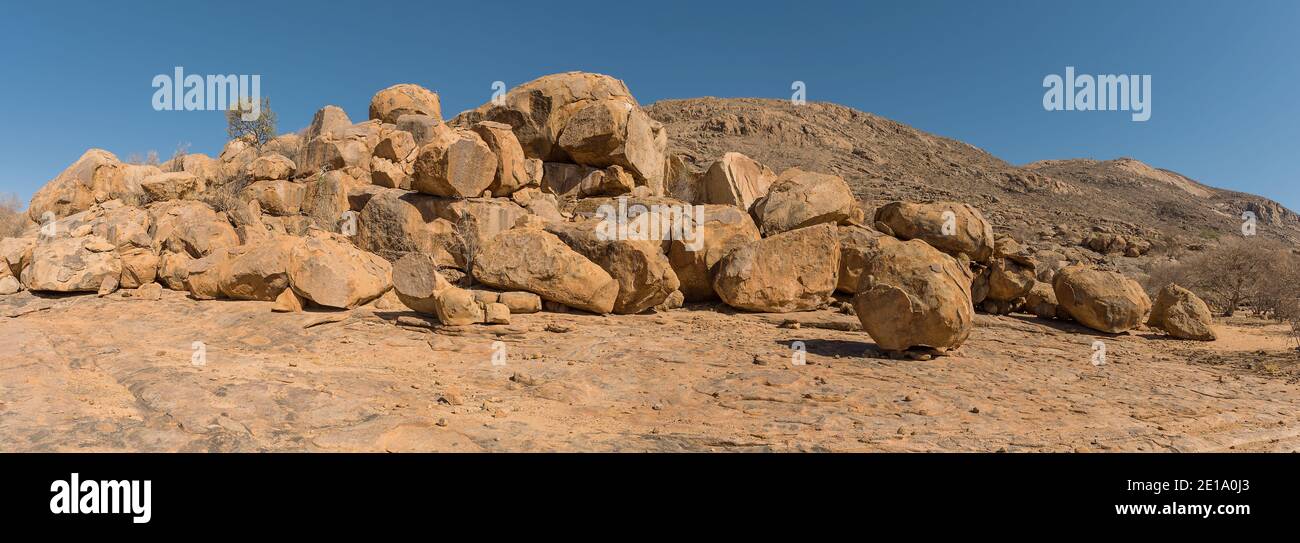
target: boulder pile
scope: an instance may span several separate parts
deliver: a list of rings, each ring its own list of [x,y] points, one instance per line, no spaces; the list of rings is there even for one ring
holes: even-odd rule
[[[606,75],[573,72],[540,77],[482,106],[445,121],[437,93],[415,84],[398,84],[375,93],[365,121],[355,123],[335,105],[319,109],[306,129],[262,144],[232,139],[217,157],[189,153],[157,166],[127,165],[105,150],[89,150],[35,194],[27,212],[35,225],[20,237],[0,240],[0,296],[20,291],[108,293],[132,288],[131,298],[156,299],[162,286],[204,300],[220,298],[268,302],[277,313],[313,307],[351,309],[391,296],[410,309],[449,326],[509,323],[511,315],[566,308],[594,313],[637,314],[715,300],[742,312],[813,311],[849,297],[865,332],[885,351],[957,349],[970,334],[976,308],[999,315],[1019,310],[1046,318],[1067,318],[1103,332],[1120,333],[1147,322],[1177,337],[1212,339],[1207,308],[1192,294],[1171,284],[1153,305],[1135,282],[1119,274],[1075,266],[1043,265],[1010,237],[994,238],[993,227],[976,208],[960,202],[888,202],[868,220],[847,182],[839,176],[793,168],[777,173],[750,157],[729,151],[704,167],[669,152],[665,127],[645,113],[623,82]]]

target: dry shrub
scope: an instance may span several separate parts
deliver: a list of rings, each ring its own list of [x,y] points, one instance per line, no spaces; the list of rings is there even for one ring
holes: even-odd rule
[[[1300,262],[1292,250],[1278,243],[1254,237],[1244,238],[1226,238],[1217,245],[1204,251],[1188,254],[1183,259],[1158,264],[1146,270],[1149,277],[1147,284],[1148,290],[1155,291],[1170,283],[1176,283],[1193,291],[1224,316],[1232,316],[1240,307],[1249,306],[1260,315],[1282,318],[1300,295],[1300,272],[1296,269]]]
[[[19,236],[28,227],[28,221],[22,203],[18,200],[16,196],[9,194],[0,195],[0,239]]]

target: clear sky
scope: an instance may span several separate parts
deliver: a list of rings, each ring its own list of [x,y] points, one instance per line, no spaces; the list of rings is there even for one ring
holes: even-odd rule
[[[416,82],[440,93],[445,117],[488,101],[494,80],[514,85],[548,73],[581,69],[623,78],[640,102],[703,96],[789,98],[792,81],[805,81],[809,100],[837,102],[975,145],[1016,164],[1051,158],[1131,156],[1217,186],[1261,194],[1300,210],[1300,103],[1295,98],[1300,76],[1300,3],[1293,0],[1229,2],[1174,0],[1082,1],[795,1],[515,2],[503,0],[442,2],[264,2],[134,2],[118,7],[105,2],[26,2],[6,6],[0,21],[0,102],[7,128],[0,132],[0,189],[25,199],[90,147],[106,148],[122,158],[156,149],[165,160],[179,142],[190,142],[192,152],[218,153],[226,137],[221,112],[153,111],[151,80],[180,66],[189,74],[259,74],[284,132],[301,129],[322,104],[340,105],[356,121],[365,120],[371,94],[396,82]],[[1048,74],[1063,74],[1067,65],[1084,74],[1151,74],[1153,114],[1148,122],[1131,122],[1129,113],[1044,111],[1042,82]]]

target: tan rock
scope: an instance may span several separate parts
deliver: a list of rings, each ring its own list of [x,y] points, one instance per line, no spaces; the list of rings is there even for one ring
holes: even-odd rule
[[[289,287],[288,268],[291,254],[300,241],[297,237],[282,236],[253,244],[231,248],[220,272],[219,287],[224,297],[241,300],[274,301]]]
[[[608,313],[612,311],[618,294],[618,283],[603,269],[570,248],[554,234],[534,229],[515,229],[500,233],[480,251],[474,265],[473,275],[479,282],[492,287],[505,290],[525,290],[538,294],[543,299],[596,313]]]
[[[505,304],[499,303],[488,303],[483,305],[484,321],[487,324],[509,324],[511,312]]]
[[[154,282],[157,277],[160,259],[152,250],[146,247],[130,247],[123,249],[119,249],[119,257],[121,261],[122,269],[119,281],[122,289],[134,289]]]
[[[902,240],[919,239],[942,251],[954,256],[963,252],[976,262],[987,263],[993,255],[994,239],[991,225],[977,209],[967,204],[949,202],[927,203],[922,204],[901,202],[894,202],[877,209],[874,219],[878,229]]]
[[[768,236],[795,229],[822,223],[843,223],[851,217],[854,207],[855,199],[847,183],[839,176],[802,171],[795,167],[781,173],[769,188],[767,194],[755,201],[752,210],[761,231]]]
[[[293,248],[289,265],[289,278],[291,287],[300,295],[321,306],[344,309],[351,309],[377,298],[391,287],[391,265],[382,258],[356,248],[344,238],[331,235],[319,234],[307,238]]]
[[[750,311],[771,312],[811,311],[828,303],[836,286],[840,255],[839,241],[834,225],[823,224],[783,233],[738,247],[719,261],[714,276],[714,290],[723,301],[733,307]]]
[[[863,271],[868,263],[879,253],[880,241],[885,235],[868,228],[857,226],[842,226],[837,228],[840,245],[840,264],[836,290],[848,294],[857,294]]]
[[[426,115],[437,120],[441,121],[441,113],[440,100],[437,94],[423,87],[413,84],[397,84],[382,90],[375,94],[371,101],[369,109],[369,118],[381,120],[386,123],[396,123],[401,115],[412,114]]]
[[[864,329],[883,351],[900,351],[915,347],[925,347],[940,350],[957,348],[966,340],[973,326],[974,311],[970,293],[971,273],[954,259],[919,240],[899,241],[889,236],[879,239],[879,253],[868,261],[862,272],[861,288],[852,302]]]
[[[450,326],[457,326],[483,323],[485,319],[484,306],[475,299],[471,291],[454,286],[450,286],[437,292],[433,298],[435,314],[442,324]]]
[[[767,194],[772,182],[776,180],[776,174],[766,167],[740,153],[729,152],[713,163],[706,171],[701,182],[706,203],[736,206],[748,211],[755,201]]]
[[[663,253],[660,242],[619,239],[601,227],[602,222],[597,220],[588,220],[579,222],[551,223],[547,225],[547,231],[556,235],[570,247],[606,271],[618,284],[618,292],[612,312],[622,314],[635,314],[657,306],[679,287],[679,281],[667,258]]]
[[[1151,312],[1151,301],[1137,282],[1117,272],[1097,270],[1077,265],[1061,269],[1055,277],[1053,286],[1059,308],[1081,324],[1102,332],[1119,333],[1129,330],[1145,322]]]
[[[1213,328],[1213,317],[1207,304],[1192,292],[1178,285],[1170,283],[1159,291],[1148,322],[1148,326],[1163,329],[1175,338],[1205,341],[1214,341],[1217,337]]]
[[[272,311],[282,313],[302,312],[307,302],[290,288],[285,288],[275,299]]]
[[[510,89],[500,102],[489,102],[474,110],[457,117],[455,123],[463,127],[484,120],[509,124],[524,149],[526,156],[550,162],[572,162],[557,142],[569,119],[590,103],[613,100],[636,106],[636,102],[622,81],[605,75],[580,72],[568,72],[544,76]]]
[[[436,294],[453,286],[439,273],[439,263],[426,253],[409,252],[393,263],[393,289],[403,304],[414,311],[431,315],[437,315],[437,307]]]
[[[188,290],[186,283],[189,271],[189,263],[194,259],[186,252],[173,253],[169,252],[161,256],[157,280],[162,282],[169,290],[184,291]]]
[[[497,157],[479,135],[469,130],[456,130],[449,137],[437,140],[420,148],[414,167],[414,174],[411,185],[414,190],[431,195],[461,198],[477,197],[490,187],[496,175],[498,161]]]
[[[265,154],[254,160],[248,166],[248,174],[253,181],[290,179],[296,171],[296,166],[292,160],[279,154]]]
[[[666,136],[662,125],[652,119],[633,103],[620,100],[598,100],[581,107],[566,122],[556,143],[574,163],[601,168],[617,165],[623,167],[644,185],[657,186],[661,195],[665,160]]]
[[[185,290],[189,291],[192,297],[199,300],[211,300],[220,298],[222,294],[220,286],[222,273],[225,262],[229,259],[228,248],[220,248],[203,257],[186,261],[185,282]]]
[[[40,241],[33,247],[30,264],[23,269],[20,278],[22,285],[28,290],[40,292],[98,292],[105,279],[111,279],[115,286],[122,272],[121,260],[108,241],[94,236],[72,238],[59,238]],[[109,250],[103,250],[106,245]]]
[[[1058,302],[1054,291],[1052,285],[1047,283],[1036,281],[1025,296],[1024,309],[1028,312],[1042,318],[1058,318]]]
[[[679,280],[679,289],[683,294],[686,301],[703,301],[717,298],[713,286],[715,265],[733,250],[759,240],[761,236],[750,215],[736,207],[727,205],[701,205],[692,206],[689,219],[691,227],[682,229],[683,235],[669,241],[667,254],[670,263]],[[697,212],[703,217],[703,224],[695,224]]]
[[[205,189],[203,180],[193,174],[182,172],[156,174],[141,181],[141,187],[150,201],[164,201],[169,200],[192,199],[198,196]]]
[[[486,121],[473,124],[472,130],[479,135],[497,157],[497,168],[492,182],[488,189],[493,195],[499,197],[508,196],[520,188],[529,184],[532,180],[527,167],[527,160],[520,144],[508,124]]]
[[[998,257],[993,259],[989,266],[988,287],[987,299],[1000,302],[1014,300],[1018,298],[1026,297],[1037,282],[1035,268],[1007,257]]]
[[[205,204],[195,201],[171,201],[151,205],[149,210],[154,226],[154,242],[156,246],[171,252],[186,252],[194,258],[200,258],[209,254],[217,248],[237,246],[240,242],[239,236],[224,215],[216,212]]]
[[[99,149],[89,149],[79,159],[36,192],[29,205],[27,212],[32,221],[39,223],[45,223],[47,211],[51,218],[65,217],[89,209],[97,200],[95,186],[104,184],[104,180],[113,175],[115,169],[122,165],[112,153]]]
[[[530,292],[518,291],[512,291],[510,292],[502,292],[498,297],[498,302],[506,306],[511,314],[529,314],[538,312],[542,310],[542,299],[536,294]]]
[[[285,180],[255,181],[241,192],[240,199],[246,202],[257,201],[262,211],[271,215],[282,216],[295,215],[300,211],[305,195],[306,189],[305,185]]]

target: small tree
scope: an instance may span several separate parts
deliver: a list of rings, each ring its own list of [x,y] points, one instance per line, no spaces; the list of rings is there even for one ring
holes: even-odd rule
[[[254,104],[249,98],[241,98],[226,113],[228,127],[227,132],[230,139],[248,138],[255,146],[260,147],[276,136],[276,116],[270,106],[269,98],[262,97],[259,104]],[[251,115],[255,113],[257,117],[249,120],[244,119],[246,114]]]

